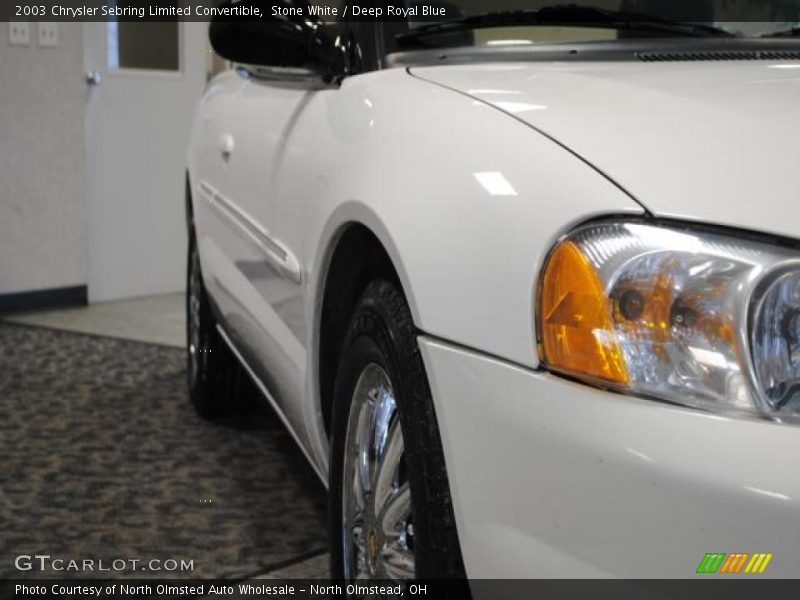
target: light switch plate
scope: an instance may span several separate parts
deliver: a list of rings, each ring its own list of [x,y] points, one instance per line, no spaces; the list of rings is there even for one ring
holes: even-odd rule
[[[39,22],[37,25],[37,39],[39,47],[58,47],[58,23],[54,22]]]
[[[9,39],[9,44],[12,45],[26,46],[30,45],[30,22],[25,22],[12,21],[8,23]]]

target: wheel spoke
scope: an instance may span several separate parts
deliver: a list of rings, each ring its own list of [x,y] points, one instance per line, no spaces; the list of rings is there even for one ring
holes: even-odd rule
[[[379,516],[391,494],[396,490],[400,464],[404,450],[404,442],[399,418],[395,418],[391,424],[382,456],[380,456],[375,478],[374,491],[375,514]]]
[[[367,400],[362,407],[359,413],[354,438],[354,446],[352,450],[356,456],[354,490],[359,507],[363,509],[366,505],[366,497],[372,490],[371,474],[373,469],[373,459],[370,444],[372,422],[374,418],[374,405],[371,401]]]
[[[369,436],[364,441],[371,459],[369,472],[370,482],[370,489],[374,491],[374,485],[380,463],[386,447],[390,423],[396,409],[393,393],[381,373],[375,373],[371,379],[371,388],[368,394],[372,408]]]
[[[393,539],[405,534],[405,529],[411,514],[411,497],[409,485],[405,483],[387,500],[379,517],[383,535],[388,539]]]
[[[407,580],[415,578],[415,561],[413,553],[411,550],[397,542],[387,544],[382,550],[381,555],[381,566],[387,578],[397,580]]]
[[[369,492],[364,488],[364,479],[362,475],[362,471],[356,464],[352,479],[352,497],[356,506],[359,511],[363,511],[366,507],[366,498]]]
[[[381,457],[385,451],[389,436],[391,423],[396,412],[396,404],[393,392],[386,384],[386,382],[380,382],[380,386],[375,389],[374,394],[375,409],[373,435],[373,448],[376,457]]]

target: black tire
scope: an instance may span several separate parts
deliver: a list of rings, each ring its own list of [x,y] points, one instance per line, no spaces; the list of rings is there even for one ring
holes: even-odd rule
[[[353,398],[359,378],[368,366],[378,364],[389,377],[394,394],[404,441],[404,472],[410,489],[413,526],[413,550],[415,565],[415,580],[464,579],[465,574],[456,527],[441,441],[430,390],[416,339],[416,330],[403,295],[395,284],[385,281],[375,281],[368,286],[359,301],[350,322],[342,348],[335,386],[331,434],[331,460],[329,486],[329,533],[332,576],[339,581],[345,581],[344,525],[342,516],[344,460],[347,430]]]
[[[190,226],[187,268],[186,320],[187,324],[187,373],[190,400],[198,413],[205,418],[219,417],[239,412],[249,404],[249,382],[240,364],[218,332],[208,296],[204,284],[194,231]]]

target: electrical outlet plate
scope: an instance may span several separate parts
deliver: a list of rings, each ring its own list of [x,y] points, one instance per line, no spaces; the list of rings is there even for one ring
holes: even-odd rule
[[[9,41],[10,45],[26,46],[30,45],[30,22],[23,22],[13,21],[8,23]]]
[[[37,25],[37,42],[40,47],[58,47],[58,23],[54,22],[39,22]]]

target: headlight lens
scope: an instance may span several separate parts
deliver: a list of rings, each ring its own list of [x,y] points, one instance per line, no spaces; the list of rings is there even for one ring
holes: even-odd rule
[[[704,409],[753,412],[775,416],[800,414],[800,267],[791,265],[796,256],[783,248],[716,235],[634,222],[592,224],[576,230],[555,247],[546,264],[540,288],[538,323],[543,363],[552,370],[609,387]]]
[[[754,322],[753,345],[754,363],[759,385],[770,408],[775,412],[800,414],[800,273],[790,272],[779,277],[770,285],[759,302]]]

